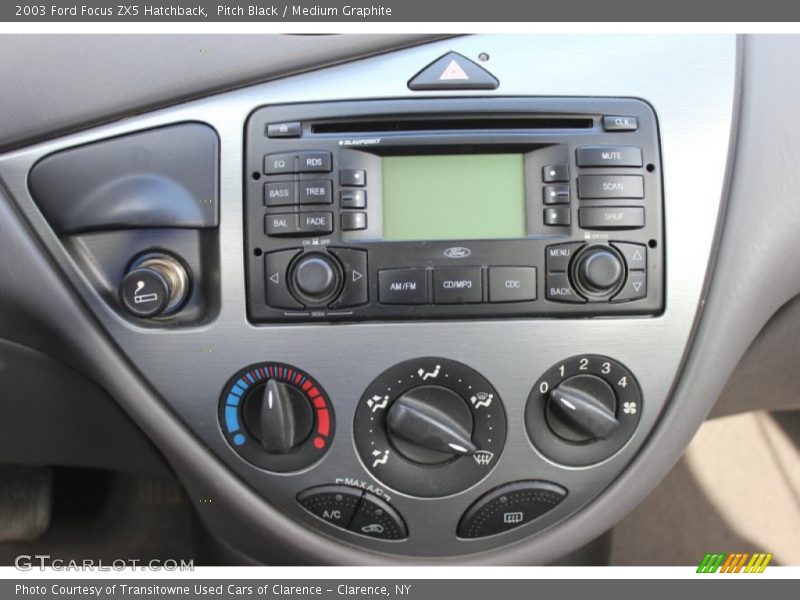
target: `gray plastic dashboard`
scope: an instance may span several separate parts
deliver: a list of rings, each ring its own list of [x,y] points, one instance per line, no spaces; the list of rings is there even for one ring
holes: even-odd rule
[[[89,311],[69,300],[63,303],[65,313],[75,311],[70,327],[101,325],[108,338],[95,328],[80,351],[105,386],[160,448],[198,502],[199,510],[219,538],[257,560],[276,560],[268,545],[293,550],[286,561],[359,563],[417,559],[430,556],[486,563],[545,562],[556,558],[608,529],[651,486],[677,456],[713,403],[674,393],[696,325],[724,198],[738,91],[738,44],[733,36],[472,36],[430,44],[215,96],[31,147],[0,158],[0,174],[10,196]],[[666,308],[661,316],[628,318],[256,326],[247,321],[244,289],[242,211],[243,123],[255,107],[282,103],[449,95],[407,91],[405,81],[423,66],[451,49],[472,58],[485,51],[491,57],[487,65],[502,84],[495,92],[451,92],[452,96],[591,96],[639,98],[648,102],[658,116],[663,164],[666,243]],[[176,329],[137,326],[110,307],[40,214],[28,191],[27,175],[34,162],[57,150],[131,132],[187,121],[208,123],[220,138],[220,300],[218,312],[207,323]],[[412,536],[405,542],[393,544],[333,531],[297,506],[293,497],[304,488],[346,478],[383,488],[358,461],[349,432],[357,402],[368,383],[393,364],[430,354],[469,364],[493,383],[504,403],[509,423],[507,446],[497,466],[480,482],[455,496],[425,500],[390,491],[391,503],[411,525]],[[268,473],[250,465],[233,452],[220,433],[216,416],[219,393],[232,373],[256,361],[281,361],[304,368],[323,384],[334,404],[339,429],[327,457],[311,468],[291,476]],[[625,365],[639,380],[646,406],[633,439],[609,460],[588,467],[570,468],[548,460],[530,443],[522,425],[526,397],[541,374],[563,358],[592,354],[609,356]],[[454,539],[453,512],[460,514],[480,495],[500,484],[523,478],[551,480],[569,489],[568,499],[531,525],[496,537],[467,541]]]

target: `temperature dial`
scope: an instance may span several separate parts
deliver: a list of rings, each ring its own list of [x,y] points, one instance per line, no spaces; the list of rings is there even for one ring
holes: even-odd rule
[[[295,367],[279,363],[261,363],[246,368],[234,375],[223,390],[219,411],[219,418],[224,435],[235,451],[253,464],[271,471],[284,472],[300,470],[318,460],[328,450],[334,427],[334,416],[330,401],[324,390],[310,375]]]
[[[632,436],[642,413],[642,395],[638,384],[631,372],[618,362],[604,356],[588,355],[569,358],[549,369],[538,381],[529,396],[525,416],[527,429],[532,442],[544,454],[553,460],[568,465],[581,466],[600,462],[618,451]]]
[[[401,363],[384,372],[365,391],[356,410],[354,429],[357,449],[365,466],[375,477],[394,489],[414,496],[429,497],[445,496],[467,488],[484,478],[496,463],[505,443],[506,431],[505,411],[496,390],[477,372],[461,363],[441,358],[422,358]]]

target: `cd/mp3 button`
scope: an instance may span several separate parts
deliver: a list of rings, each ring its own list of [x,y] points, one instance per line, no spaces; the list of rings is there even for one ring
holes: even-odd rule
[[[482,299],[481,267],[448,267],[434,269],[434,303],[441,304],[481,303]]]

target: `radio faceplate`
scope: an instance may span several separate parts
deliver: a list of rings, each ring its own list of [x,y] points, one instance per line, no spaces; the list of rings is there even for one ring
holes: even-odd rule
[[[659,314],[664,308],[663,194],[656,118],[650,106],[640,100],[585,98],[444,98],[284,105],[259,108],[251,114],[247,124],[245,179],[246,254],[249,316],[256,322]]]

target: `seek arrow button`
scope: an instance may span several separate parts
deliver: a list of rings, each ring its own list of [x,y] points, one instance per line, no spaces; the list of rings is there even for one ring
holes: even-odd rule
[[[288,309],[300,309],[304,307],[291,294],[286,284],[286,274],[290,263],[300,251],[299,249],[291,249],[265,254],[265,273],[266,277],[265,288],[266,302],[270,307]]]
[[[630,271],[624,286],[621,290],[615,297],[611,299],[611,302],[619,302],[630,301],[645,298],[647,294],[646,272],[642,271]]]
[[[330,305],[330,309],[347,308],[366,304],[368,300],[367,256],[366,250],[347,248],[329,248],[329,252],[339,260],[344,270],[344,285],[340,296]]]

